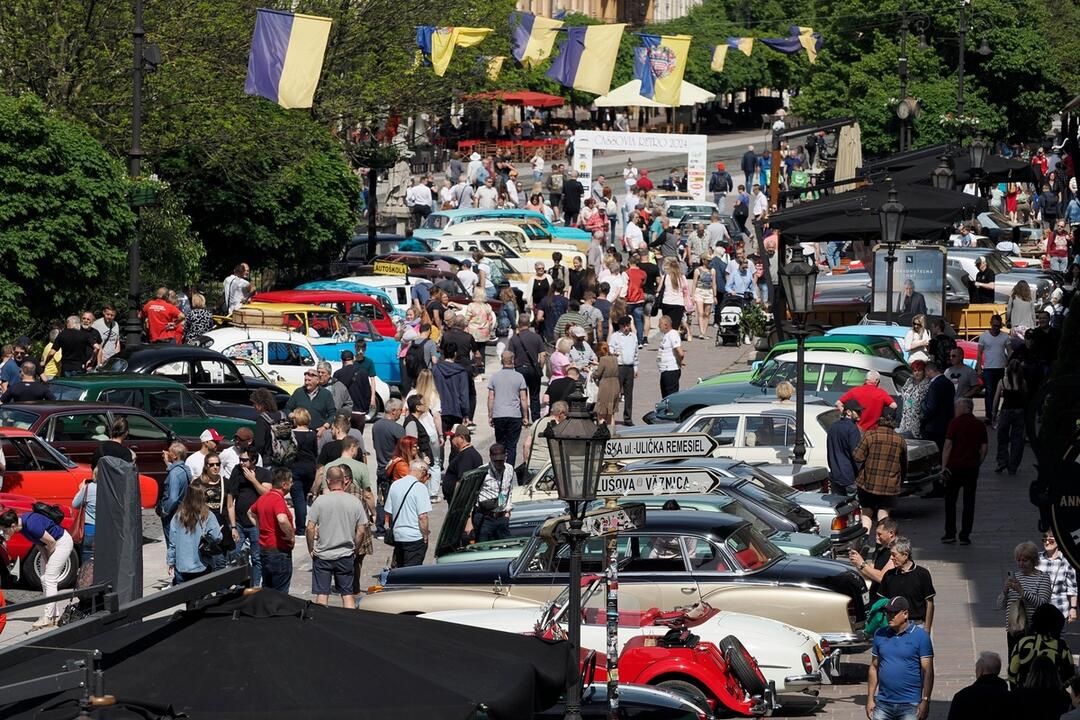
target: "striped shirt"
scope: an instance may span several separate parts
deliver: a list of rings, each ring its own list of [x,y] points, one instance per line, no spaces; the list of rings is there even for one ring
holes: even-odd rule
[[[1075,597],[1078,593],[1076,571],[1060,552],[1053,558],[1048,557],[1045,552],[1041,552],[1037,569],[1049,576],[1051,585],[1051,593],[1050,602],[1067,617],[1071,607],[1069,597]]]
[[[1016,573],[1012,576],[1021,584],[1025,612],[1029,626],[1035,609],[1051,600],[1051,587],[1050,576],[1046,573],[1037,570],[1029,575]],[[1021,597],[1015,590],[1009,589],[1003,595],[999,596],[999,606],[1005,609],[1005,625],[1008,626],[1008,609],[1011,604],[1018,601]]]

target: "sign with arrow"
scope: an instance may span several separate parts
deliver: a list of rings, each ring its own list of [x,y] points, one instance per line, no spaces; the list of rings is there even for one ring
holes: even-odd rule
[[[699,469],[673,470],[665,469],[656,471],[642,470],[632,470],[600,475],[596,494],[601,497],[636,495],[690,494],[711,492],[720,482],[709,470]]]
[[[711,436],[705,433],[672,433],[659,435],[615,437],[609,440],[606,447],[605,460],[612,461],[653,458],[710,457],[719,446],[718,442]]]

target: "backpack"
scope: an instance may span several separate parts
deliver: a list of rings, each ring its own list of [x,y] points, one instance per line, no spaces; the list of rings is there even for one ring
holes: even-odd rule
[[[296,443],[292,434],[293,426],[292,422],[283,412],[277,420],[273,419],[269,413],[262,413],[262,417],[270,427],[270,441],[271,445],[270,456],[270,464],[277,466],[286,466],[291,464],[295,459],[297,452]]]
[[[496,337],[504,338],[509,336],[510,331],[512,327],[512,321],[510,317],[510,311],[507,304],[504,303],[497,314]]]
[[[59,505],[45,503],[39,501],[33,503],[31,508],[32,512],[43,516],[47,518],[55,524],[60,525],[64,519],[64,514]]]
[[[1057,307],[1051,306],[1051,315],[1049,324],[1051,328],[1058,329],[1062,329],[1064,325],[1066,307],[1062,305]]]
[[[404,367],[410,378],[416,379],[422,370],[426,368],[424,343],[411,343],[406,353],[404,360]]]
[[[868,636],[872,637],[878,630],[888,626],[888,620],[884,609],[888,602],[888,598],[880,598],[872,604],[868,611],[864,627],[864,631]]]

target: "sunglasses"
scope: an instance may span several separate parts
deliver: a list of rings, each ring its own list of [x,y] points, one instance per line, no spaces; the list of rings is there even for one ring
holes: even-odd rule
[[[248,463],[253,462],[251,458],[241,458],[240,457],[239,462],[244,463]]]
[[[221,463],[205,463],[206,467],[220,467]]]

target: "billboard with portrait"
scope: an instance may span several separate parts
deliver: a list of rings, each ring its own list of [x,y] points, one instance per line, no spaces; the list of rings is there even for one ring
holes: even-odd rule
[[[921,313],[933,316],[943,316],[945,306],[945,278],[946,256],[944,248],[936,247],[900,247],[895,252],[896,260],[893,266],[892,309],[895,316],[917,314]],[[887,246],[879,245],[874,248],[873,292],[872,311],[878,313],[887,313],[888,265],[886,258],[888,253]]]

